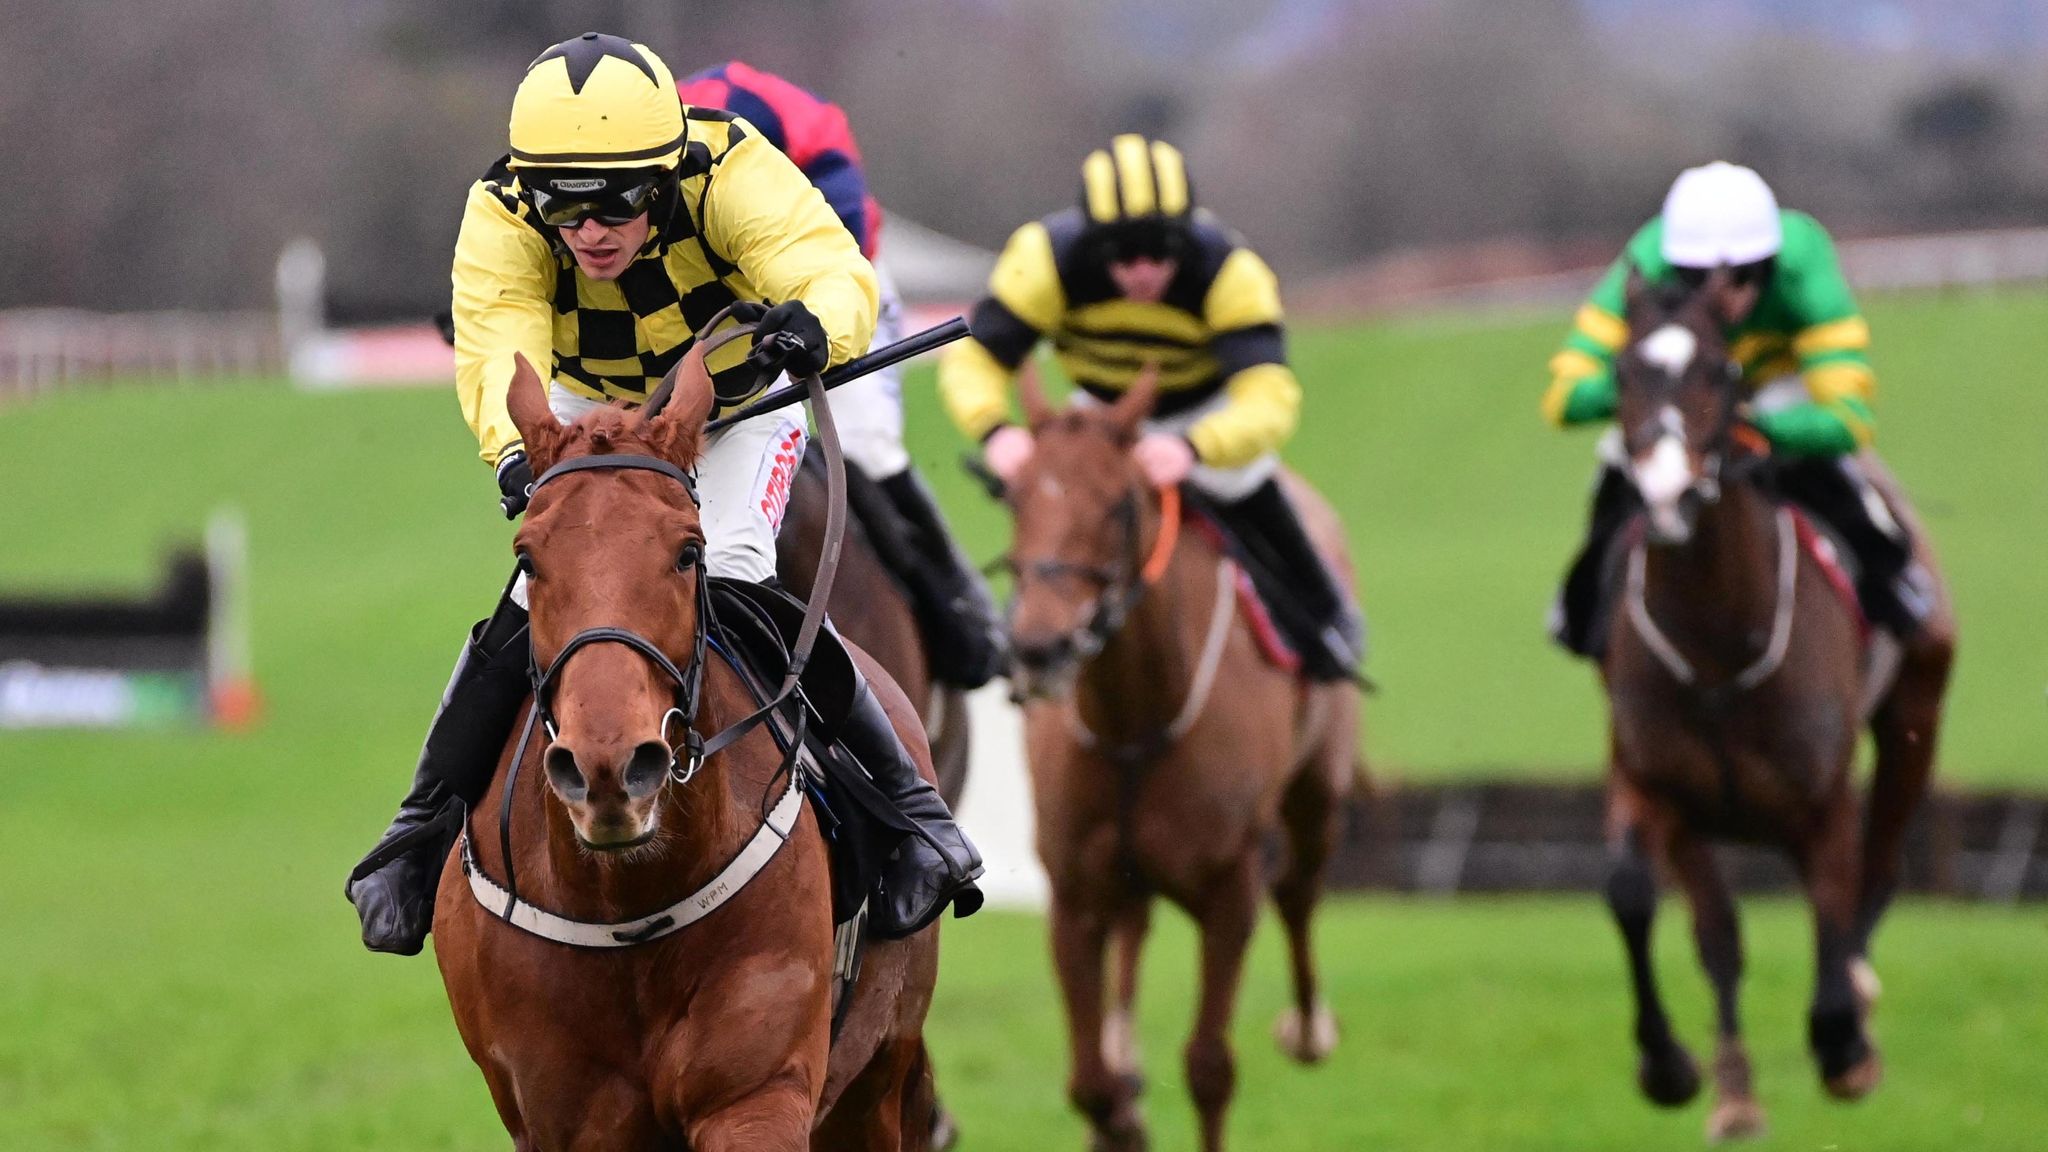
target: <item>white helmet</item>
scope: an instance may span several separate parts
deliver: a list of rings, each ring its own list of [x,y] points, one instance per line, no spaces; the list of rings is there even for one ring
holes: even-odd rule
[[[1663,205],[1662,256],[1676,267],[1705,268],[1750,264],[1778,254],[1782,244],[1782,227],[1777,200],[1769,187],[1753,169],[1719,161],[1683,171],[1672,185]]]

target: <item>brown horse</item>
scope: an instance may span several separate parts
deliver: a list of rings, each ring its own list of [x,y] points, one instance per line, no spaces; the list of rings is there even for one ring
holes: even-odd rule
[[[836,579],[828,597],[828,609],[841,634],[876,659],[910,700],[919,701],[943,798],[955,808],[964,790],[970,746],[970,733],[966,694],[957,688],[933,683],[912,603],[854,520],[846,534]],[[821,470],[806,466],[798,471],[784,525],[778,537],[777,569],[789,591],[803,601],[809,599],[825,535],[826,493]],[[849,468],[849,483],[867,483]]]
[[[1712,854],[1711,838],[1781,845],[1798,867],[1814,910],[1818,970],[1808,1035],[1829,1093],[1856,1100],[1878,1085],[1882,1065],[1866,1026],[1877,983],[1866,957],[1873,928],[1897,884],[1900,839],[1927,786],[1953,640],[1953,621],[1945,608],[1915,642],[1889,691],[1872,691],[1860,619],[1811,549],[1796,513],[1753,480],[1767,462],[1761,439],[1742,423],[1740,382],[1712,303],[1726,276],[1719,273],[1703,290],[1675,299],[1639,282],[1631,285],[1627,320],[1635,340],[1618,359],[1618,419],[1632,475],[1648,509],[1643,540],[1630,548],[1603,672],[1611,704],[1610,843],[1615,862],[1606,894],[1627,946],[1636,999],[1640,1089],[1655,1102],[1672,1107],[1689,1101],[1700,1089],[1699,1069],[1672,1033],[1653,976],[1649,944],[1656,892],[1652,861],[1664,861],[1687,893],[1701,962],[1716,992],[1718,1027],[1710,1140],[1754,1135],[1765,1125],[1739,1029],[1737,995],[1742,961],[1735,907]],[[1867,829],[1861,825],[1852,769],[1867,710],[1878,749]],[[1911,518],[1895,490],[1886,493],[1905,521]]]
[[[709,735],[755,711],[740,675],[703,649],[701,520],[687,478],[713,398],[699,347],[680,369],[673,405],[655,417],[601,410],[565,429],[549,413],[537,375],[521,360],[507,403],[542,479],[516,543],[530,579],[532,633],[548,739],[535,737],[507,801],[507,773],[528,740],[514,739],[478,812],[505,815],[511,859],[500,851],[495,820],[477,822],[442,874],[434,927],[439,962],[460,1032],[519,1150],[675,1149],[712,1152],[922,1148],[929,1128],[929,1074],[920,1033],[936,974],[937,932],[871,945],[834,1040],[834,935],[826,844],[769,731],[757,727],[709,758],[677,757],[678,725]],[[869,657],[854,655],[926,775],[930,764],[915,710]],[[552,916],[619,946],[573,946],[528,930]],[[521,905],[481,904],[488,887],[514,888]]]
[[[1018,588],[1012,634],[1036,807],[1038,851],[1050,877],[1052,950],[1069,1020],[1072,1101],[1092,1125],[1097,1149],[1141,1149],[1146,1144],[1130,1015],[1139,946],[1154,893],[1184,907],[1200,925],[1202,990],[1184,1064],[1207,1150],[1222,1148],[1225,1112],[1236,1085],[1228,1033],[1243,962],[1265,889],[1262,850],[1275,826],[1284,826],[1289,853],[1274,892],[1292,950],[1295,1002],[1275,1029],[1283,1051],[1306,1064],[1326,1057],[1336,1042],[1336,1021],[1319,995],[1309,935],[1341,804],[1358,772],[1359,692],[1351,685],[1310,684],[1264,660],[1237,601],[1234,566],[1206,534],[1181,531],[1177,494],[1148,488],[1130,452],[1156,394],[1156,373],[1148,374],[1114,406],[1051,409],[1028,365],[1019,385],[1037,448],[1006,497],[1016,520],[1012,561]],[[1326,556],[1349,578],[1335,516],[1306,486],[1290,476],[1289,487]],[[1106,948],[1113,936],[1119,945],[1116,1009],[1105,1018]]]

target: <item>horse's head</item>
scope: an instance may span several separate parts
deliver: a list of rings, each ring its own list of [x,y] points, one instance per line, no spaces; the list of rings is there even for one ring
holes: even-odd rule
[[[1740,367],[1730,358],[1727,340],[1713,306],[1729,273],[1719,269],[1698,288],[1654,286],[1632,272],[1627,291],[1627,319],[1630,342],[1616,361],[1617,419],[1631,477],[1648,508],[1651,538],[1656,543],[1682,544],[1691,538],[1700,506],[1719,499],[1722,467],[1735,431],[1740,401]]]
[[[1119,627],[1138,587],[1144,556],[1141,535],[1145,481],[1130,451],[1157,396],[1157,370],[1150,366],[1114,405],[1083,404],[1056,410],[1047,399],[1033,367],[1027,362],[1019,376],[1019,394],[1035,440],[1035,451],[1005,495],[1016,521],[1010,563],[1016,579],[1016,596],[1010,624],[1015,690],[1019,696],[1047,696],[1062,690],[1081,663],[1094,654]]]
[[[545,776],[584,846],[617,850],[648,842],[658,831],[658,799],[665,781],[677,772],[677,747],[687,741],[701,657],[699,612],[704,542],[695,493],[680,474],[696,460],[713,390],[696,349],[672,376],[672,402],[653,416],[604,408],[565,428],[551,413],[537,372],[521,357],[508,396],[508,407],[540,482],[514,544],[527,578],[535,668],[545,670],[536,690],[551,742],[544,752]],[[577,461],[620,456],[646,457],[642,465],[549,472]]]

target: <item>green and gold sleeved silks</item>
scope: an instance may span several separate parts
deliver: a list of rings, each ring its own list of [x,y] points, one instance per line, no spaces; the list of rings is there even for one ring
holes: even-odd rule
[[[1777,449],[1791,455],[1841,455],[1869,444],[1875,429],[1871,406],[1876,381],[1868,360],[1870,332],[1841,271],[1832,240],[1819,223],[1803,212],[1782,210],[1783,244],[1771,278],[1749,318],[1730,332],[1730,350],[1752,390],[1795,374],[1803,380],[1809,395],[1807,402],[1756,414],[1755,421]],[[1552,382],[1543,400],[1543,412],[1554,424],[1567,425],[1607,420],[1615,409],[1614,357],[1630,336],[1623,316],[1626,285],[1631,267],[1655,284],[1670,281],[1676,274],[1661,253],[1662,221],[1657,219],[1640,230],[1576,315],[1571,332],[1551,362]]]
[[[1062,368],[1078,387],[1103,400],[1113,400],[1131,386],[1148,360],[1159,365],[1161,394],[1154,413],[1165,417],[1203,405],[1222,393],[1228,401],[1198,421],[1187,434],[1200,461],[1212,467],[1235,468],[1277,449],[1295,432],[1301,391],[1285,360],[1283,319],[1276,277],[1256,254],[1206,213],[1197,213],[1176,275],[1161,303],[1139,303],[1124,298],[1083,242],[1086,221],[1077,207],[1026,225],[1013,234],[990,277],[989,292],[969,318],[973,337],[951,347],[941,360],[938,385],[950,416],[966,436],[979,440],[1010,419],[1011,383],[1017,367],[1040,341],[1049,337]]]
[[[698,328],[735,300],[778,302],[799,299],[818,317],[830,340],[832,364],[864,353],[877,323],[878,293],[875,273],[824,198],[796,167],[743,121],[720,111],[685,109],[687,139],[678,173],[679,203],[617,280],[597,281],[582,275],[554,229],[540,223],[504,161],[470,188],[452,270],[458,397],[486,461],[494,463],[520,443],[504,404],[518,352],[561,387],[588,398],[641,402],[688,349]],[[711,357],[714,373],[745,372],[746,341],[735,341]]]

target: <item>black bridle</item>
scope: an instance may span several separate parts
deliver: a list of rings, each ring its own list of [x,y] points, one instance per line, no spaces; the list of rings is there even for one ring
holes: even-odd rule
[[[588,627],[571,637],[544,670],[539,664],[537,652],[529,645],[529,671],[537,716],[552,740],[558,730],[551,711],[550,694],[570,656],[584,647],[600,643],[617,643],[635,650],[662,672],[675,687],[675,704],[663,718],[662,736],[668,742],[671,723],[679,718],[683,724],[682,757],[671,742],[669,775],[677,784],[686,784],[703,764],[704,744],[694,727],[701,697],[710,609],[701,547],[679,569],[694,574],[699,621],[689,662],[680,668],[656,643],[630,629],[614,626]],[[699,503],[694,477],[666,460],[635,454],[609,454],[580,457],[559,463],[538,478],[530,490],[536,494],[546,483],[570,473],[599,470],[647,470],[673,479],[682,485],[694,506]]]
[[[509,766],[499,812],[500,847],[509,899],[503,914],[509,917],[517,899],[516,871],[510,842],[512,810],[518,776],[538,720],[552,742],[558,730],[551,709],[551,690],[558,684],[567,661],[576,652],[593,644],[617,643],[636,651],[663,673],[674,686],[674,702],[662,721],[662,738],[671,756],[664,780],[685,786],[695,775],[712,749],[697,731],[696,722],[701,702],[711,607],[701,547],[682,568],[695,574],[698,619],[690,660],[680,668],[655,642],[628,628],[607,625],[583,629],[570,638],[544,669],[540,665],[536,646],[529,643],[529,671],[533,700]],[[646,471],[667,477],[681,484],[694,507],[701,505],[693,476],[670,462],[655,457],[621,453],[579,457],[558,463],[539,476],[528,491],[535,496],[545,485],[568,474],[589,471]],[[669,735],[673,720],[682,721],[682,756]],[[530,558],[522,554],[519,559],[520,571],[531,577]]]
[[[1027,579],[1051,581],[1075,579],[1100,588],[1088,620],[1078,629],[1068,634],[1068,660],[1079,664],[1096,655],[1122,627],[1129,614],[1144,593],[1143,568],[1145,560],[1140,532],[1140,489],[1135,481],[1108,514],[1121,530],[1123,545],[1117,564],[1087,564],[1056,558],[1021,560],[1011,556],[1002,561],[1020,585]]]
[[[1719,353],[1720,369],[1715,389],[1720,404],[1714,429],[1699,447],[1702,466],[1701,474],[1694,483],[1690,492],[1704,503],[1711,504],[1719,500],[1723,475],[1735,429],[1743,423],[1741,390],[1742,366],[1724,349]],[[1684,377],[1671,375],[1643,362],[1638,355],[1639,371],[1649,372],[1656,377],[1663,395],[1651,414],[1643,420],[1623,430],[1623,452],[1632,455],[1640,444],[1651,442],[1668,430],[1661,422],[1666,408],[1677,410],[1671,396],[1684,385]],[[1617,387],[1626,387],[1630,384],[1617,367]],[[1667,316],[1660,324],[1648,326],[1654,332],[1665,323],[1681,323]]]

